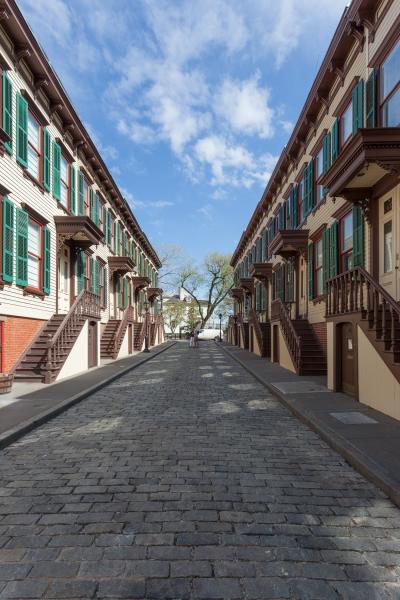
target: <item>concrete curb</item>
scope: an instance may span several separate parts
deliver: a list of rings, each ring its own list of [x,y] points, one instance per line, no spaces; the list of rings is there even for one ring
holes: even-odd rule
[[[302,422],[321,437],[324,441],[344,458],[350,465],[367,479],[386,493],[395,504],[400,507],[400,491],[399,484],[391,478],[390,474],[384,471],[382,466],[372,460],[364,453],[328,427],[324,427],[315,420],[312,414],[303,412],[293,405],[288,398],[273,386],[268,383],[241,360],[232,353],[223,345],[218,346],[223,349],[225,353],[238,363],[249,373],[275,396],[287,408]]]
[[[37,427],[45,423],[86,398],[100,389],[132,370],[138,367],[174,346],[178,342],[174,341],[167,346],[142,358],[139,362],[128,366],[118,372],[106,377],[97,383],[45,411],[42,412],[0,435],[0,451]]]

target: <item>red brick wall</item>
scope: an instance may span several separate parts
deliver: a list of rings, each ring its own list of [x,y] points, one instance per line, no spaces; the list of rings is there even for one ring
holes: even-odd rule
[[[14,317],[5,317],[3,324],[3,371],[8,372],[11,370],[21,355],[26,349],[45,322],[44,320]]]
[[[324,322],[316,323],[311,324],[312,328],[313,328],[314,332],[318,338],[322,347],[325,356],[327,356],[327,324],[324,320]]]

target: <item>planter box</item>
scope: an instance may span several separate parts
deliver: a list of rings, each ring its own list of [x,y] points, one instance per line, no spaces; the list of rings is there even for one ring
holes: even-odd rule
[[[14,378],[13,374],[6,374],[0,373],[0,394],[5,394],[10,392],[12,387],[13,378]]]

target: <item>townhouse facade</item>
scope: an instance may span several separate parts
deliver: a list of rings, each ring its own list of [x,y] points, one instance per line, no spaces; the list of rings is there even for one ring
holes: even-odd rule
[[[396,418],[400,418],[400,184],[400,2],[396,0],[353,0],[342,17],[289,140],[233,254],[235,315],[229,320],[228,341],[248,349],[301,375],[326,375],[328,388],[354,395],[359,401]]]
[[[0,6],[0,203],[0,237],[0,371],[14,374],[15,380],[52,382],[99,365],[102,359],[114,359],[142,349],[146,336],[151,346],[163,342],[163,328],[159,305],[158,272],[161,264],[158,256],[121,193],[14,0],[5,0]]]

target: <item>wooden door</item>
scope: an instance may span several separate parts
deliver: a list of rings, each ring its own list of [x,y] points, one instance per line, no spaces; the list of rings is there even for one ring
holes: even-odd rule
[[[97,358],[98,354],[97,349],[97,323],[89,321],[88,328],[88,367],[91,368],[97,366]]]
[[[279,363],[280,359],[279,344],[279,326],[274,324],[273,329],[273,362]]]
[[[70,249],[67,247],[63,247],[61,254],[60,252],[59,267],[58,290],[58,314],[64,314],[68,313],[70,306],[70,294],[71,290],[70,281]]]
[[[339,376],[340,386],[342,391],[349,394],[354,395],[355,391],[355,348],[353,326],[351,323],[345,323],[340,326],[339,359],[340,371]]]

